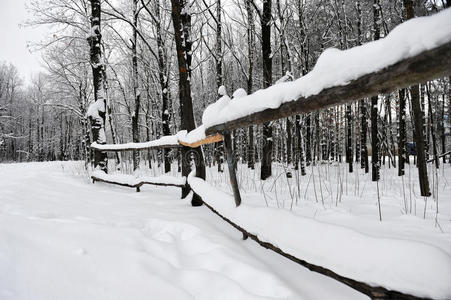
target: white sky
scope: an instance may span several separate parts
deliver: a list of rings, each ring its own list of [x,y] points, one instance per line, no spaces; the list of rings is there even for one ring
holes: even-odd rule
[[[20,75],[25,81],[25,83],[29,82],[32,74],[43,70],[39,61],[40,53],[30,53],[27,47],[27,42],[38,42],[44,38],[46,30],[44,27],[35,28],[19,26],[30,17],[25,8],[25,4],[26,0],[0,0],[0,61],[4,61],[12,63],[18,68]]]

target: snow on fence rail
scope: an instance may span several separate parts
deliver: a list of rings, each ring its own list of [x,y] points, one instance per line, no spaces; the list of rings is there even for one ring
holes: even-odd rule
[[[205,205],[227,222],[243,233],[244,236],[248,236],[264,247],[272,250],[312,270],[333,278],[375,299],[417,299],[421,297],[428,297],[436,299],[449,299],[451,292],[449,281],[451,277],[451,257],[441,249],[422,243],[386,238],[379,238],[368,236],[348,228],[325,223],[296,215],[288,211],[267,207],[257,207],[245,205],[235,206],[230,195],[218,190],[202,179],[189,174],[188,183],[195,193],[201,196]]]
[[[433,16],[412,19],[396,27],[385,38],[346,50],[328,49],[322,53],[312,71],[295,81],[280,83],[228,103],[219,110],[212,111],[213,117],[203,115],[208,122],[203,124],[207,135],[263,123],[278,119],[329,107],[380,94],[394,91],[437,78],[451,74],[451,9],[447,9]]]
[[[164,186],[169,186],[182,187],[186,185],[186,177],[179,178],[171,176],[163,175],[156,177],[144,176],[146,177],[134,177],[133,175],[121,174],[107,174],[100,170],[96,170],[91,173],[91,179],[93,180],[93,184],[96,181],[123,186],[134,188],[139,192],[142,185],[146,184]]]
[[[192,148],[195,148],[205,144],[209,144],[222,141],[222,134],[214,134],[206,137],[204,127],[201,126],[187,134],[187,130],[180,131],[174,135],[164,136],[158,139],[157,140],[139,143],[110,144],[99,144],[95,142],[91,144],[91,148],[101,151],[112,152],[152,149],[161,148],[176,148],[184,146]]]
[[[451,257],[434,247],[412,242],[372,238],[348,229],[298,217],[288,212],[271,209],[242,206],[234,166],[234,158],[231,154],[230,132],[234,129],[245,127],[353,101],[406,87],[451,74],[451,8],[433,16],[413,19],[398,26],[384,39],[346,50],[328,49],[322,54],[313,70],[305,76],[293,82],[280,83],[247,96],[231,99],[226,95],[205,109],[203,117],[204,124],[189,133],[185,131],[150,142],[115,145],[90,145],[98,151],[121,151],[168,147],[194,147],[219,141],[224,137],[225,147],[235,204],[231,202],[231,197],[213,188],[200,178],[190,175],[186,184],[203,199],[204,204],[223,219],[242,232],[244,237],[250,237],[264,247],[272,250],[310,269],[335,279],[375,299],[418,299],[422,297],[451,298],[451,286],[445,281],[451,277]],[[135,187],[141,182],[122,180],[111,175],[93,173],[93,179],[110,183]]]
[[[99,144],[95,142],[91,144],[91,148],[96,150],[113,152],[122,151],[139,150],[157,148],[167,148],[180,147],[178,140],[177,135],[171,135],[169,136],[163,136],[162,138],[152,141],[145,142],[141,143],[135,143],[113,144]]]

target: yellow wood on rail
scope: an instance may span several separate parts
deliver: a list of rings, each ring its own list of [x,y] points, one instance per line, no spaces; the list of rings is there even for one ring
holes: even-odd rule
[[[181,141],[179,141],[179,144],[183,145],[188,147],[195,148],[202,145],[206,144],[210,144],[224,140],[221,134],[214,134],[216,135],[211,135],[201,140],[197,141],[193,143],[188,143]]]

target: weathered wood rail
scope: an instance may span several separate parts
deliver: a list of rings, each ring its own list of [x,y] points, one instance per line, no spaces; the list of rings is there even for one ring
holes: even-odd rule
[[[235,129],[242,128],[296,115],[350,102],[380,94],[391,92],[430,80],[446,76],[451,74],[451,40],[441,45],[408,58],[399,61],[376,72],[364,75],[344,85],[335,86],[325,89],[313,96],[299,98],[282,104],[277,108],[264,110],[210,127],[205,129],[206,138],[190,143],[179,141],[179,145],[157,144],[135,148],[138,146],[118,148],[105,146],[92,148],[102,151],[124,151],[171,147],[195,147],[220,141],[224,137],[230,176],[236,206],[240,206],[241,198],[236,178],[235,169],[236,160],[232,154],[230,132]],[[427,299],[412,295],[406,294],[398,291],[390,290],[380,286],[371,286],[370,284],[342,276],[323,266],[314,265],[302,259],[285,252],[276,246],[263,240],[257,235],[246,230],[219,213],[214,208],[204,202],[209,209],[242,233],[244,237],[249,237],[262,246],[275,252],[313,271],[317,272],[341,282],[374,299]],[[93,180],[130,187],[139,188],[143,183],[139,185],[130,185],[94,178]]]
[[[133,188],[136,188],[136,192],[140,192],[141,185],[142,186],[146,184],[150,185],[161,186],[169,186],[178,187],[182,188],[182,187],[186,186],[186,184],[172,183],[154,182],[149,180],[143,180],[133,184],[118,181],[106,179],[107,178],[103,178],[93,175],[92,177],[91,175],[92,182],[95,183],[96,181],[116,185]]]
[[[278,247],[262,240],[256,235],[247,231],[247,230],[241,227],[226,217],[222,215],[211,206],[205,202],[203,203],[214,213],[242,233],[245,238],[249,237],[261,246],[274,252],[296,263],[305,267],[310,270],[324,275],[334,279],[368,296],[372,299],[378,300],[387,299],[412,300],[417,300],[422,299],[426,300],[431,298],[425,298],[407,294],[392,290],[389,290],[383,287],[377,286],[372,286],[364,282],[362,282],[346,277],[340,275],[327,268],[309,263],[308,262],[283,251]]]
[[[206,128],[205,133],[209,135],[260,124],[271,121],[347,103],[380,94],[392,92],[412,85],[421,83],[451,74],[451,41],[438,47],[418,54],[373,73],[365,75],[352,81],[345,85],[336,86],[328,88],[315,95],[306,98],[302,97],[296,100],[284,103],[280,107],[273,109],[268,109],[258,112],[227,122]]]

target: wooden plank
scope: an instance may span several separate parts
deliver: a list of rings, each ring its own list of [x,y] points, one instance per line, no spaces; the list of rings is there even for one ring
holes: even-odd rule
[[[142,181],[133,185],[125,183],[118,182],[111,180],[103,179],[95,176],[91,176],[92,181],[93,179],[93,183],[96,181],[122,186],[133,188],[136,188],[136,192],[140,192],[140,188],[145,184],[160,186],[166,186],[183,187],[186,185],[184,184],[164,183],[159,183],[146,181]]]
[[[220,124],[205,129],[206,135],[210,135],[263,123],[278,119],[296,115],[347,103],[380,94],[391,92],[430,80],[451,74],[451,41],[436,48],[421,53],[417,55],[403,60],[395,64],[376,72],[365,75],[342,86],[335,86],[324,90],[318,94],[306,98],[302,97],[296,100],[282,104],[278,109],[267,109],[253,114]]]
[[[138,184],[139,187],[145,184],[160,186],[168,186],[179,187],[183,187],[186,185],[184,184],[165,183],[159,183],[144,181],[143,181]]]
[[[210,144],[224,140],[221,134],[213,134],[215,135],[210,135],[203,139],[195,142],[193,143],[189,143],[181,141],[179,141],[180,144],[191,148],[195,148],[205,144]]]
[[[103,179],[95,176],[91,176],[91,178],[93,181],[94,184],[96,180],[97,181],[112,184],[133,188],[134,188],[138,185],[132,185],[130,184],[117,182],[110,180]]]

